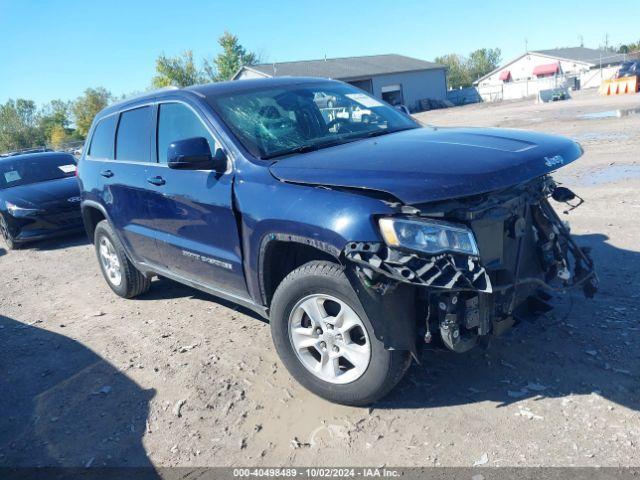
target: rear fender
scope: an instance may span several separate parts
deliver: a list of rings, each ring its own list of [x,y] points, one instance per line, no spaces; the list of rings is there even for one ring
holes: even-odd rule
[[[114,228],[110,217],[103,205],[93,200],[83,200],[81,204],[82,217],[89,240],[93,244],[94,240],[90,234],[90,229],[88,223],[88,218],[87,211],[89,208],[93,208],[101,212],[104,217],[111,226],[114,233],[118,238],[123,247],[128,258],[135,263],[137,263],[136,258],[137,258],[130,249],[128,243],[116,228]]]

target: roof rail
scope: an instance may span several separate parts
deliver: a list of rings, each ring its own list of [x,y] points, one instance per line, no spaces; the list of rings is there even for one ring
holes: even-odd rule
[[[165,91],[179,90],[181,87],[173,86],[169,86],[156,89],[138,93],[132,95],[128,97],[124,98],[120,101],[115,104],[120,103],[141,98]]]

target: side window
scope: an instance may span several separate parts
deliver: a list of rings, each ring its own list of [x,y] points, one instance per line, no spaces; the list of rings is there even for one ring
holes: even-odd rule
[[[202,122],[198,117],[191,109],[184,105],[179,103],[166,103],[159,106],[158,128],[157,139],[157,148],[158,158],[160,163],[167,163],[167,151],[170,144],[175,141],[196,137],[204,137],[208,142],[213,155],[217,147],[216,142]]]
[[[143,162],[149,162],[151,158],[151,150],[150,146],[151,138],[151,107],[147,106],[127,111],[121,113],[116,138],[116,160],[134,161]]]
[[[92,137],[88,154],[91,158],[113,159],[114,151],[114,139],[117,119],[117,115],[113,115],[111,116],[100,120],[95,129]]]

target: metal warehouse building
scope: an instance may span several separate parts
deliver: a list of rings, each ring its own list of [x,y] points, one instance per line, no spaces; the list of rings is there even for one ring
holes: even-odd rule
[[[324,77],[344,81],[364,90],[393,105],[404,104],[411,110],[420,110],[420,101],[428,99],[442,100],[446,99],[446,66],[396,54],[366,56],[264,64],[242,67],[233,78],[236,80],[266,77],[301,76]]]

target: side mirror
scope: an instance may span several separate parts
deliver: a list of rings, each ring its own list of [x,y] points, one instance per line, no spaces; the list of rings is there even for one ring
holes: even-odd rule
[[[169,146],[167,153],[168,163],[168,167],[174,169],[197,170],[214,170],[218,171],[226,169],[226,156],[222,149],[218,149],[213,157],[208,142],[204,137],[195,137],[172,142]]]
[[[400,104],[394,106],[395,109],[408,116],[410,116],[410,112],[408,108],[404,105]]]

